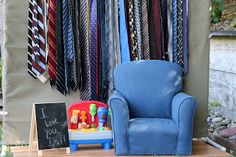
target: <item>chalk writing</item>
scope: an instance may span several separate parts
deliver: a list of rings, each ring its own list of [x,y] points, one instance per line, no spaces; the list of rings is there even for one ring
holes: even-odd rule
[[[39,149],[48,149],[53,148],[68,147],[69,143],[68,128],[67,123],[66,108],[64,103],[48,103],[44,104],[35,104],[36,112],[37,129],[38,137]]]

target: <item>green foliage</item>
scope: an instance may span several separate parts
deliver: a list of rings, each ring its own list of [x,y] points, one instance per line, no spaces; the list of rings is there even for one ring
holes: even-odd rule
[[[222,13],[224,10],[224,0],[211,0],[210,15],[211,13],[211,22],[214,23],[220,22],[220,20]]]
[[[213,110],[221,107],[221,103],[219,101],[215,100],[213,101],[211,101],[208,106],[208,113],[211,113],[212,111]]]
[[[0,60],[0,91],[2,88],[2,62]]]
[[[236,28],[236,18],[235,18],[233,19],[232,20],[230,26],[231,27],[232,27]]]

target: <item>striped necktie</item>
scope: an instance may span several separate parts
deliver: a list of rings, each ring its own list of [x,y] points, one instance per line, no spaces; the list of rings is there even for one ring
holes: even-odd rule
[[[44,5],[42,1],[40,0],[33,0],[32,2],[33,6],[32,27],[32,37],[31,35],[32,41],[32,70],[36,75],[39,80],[43,82],[46,82],[47,78],[43,75],[47,68],[46,65],[46,51],[45,24],[45,16]]]
[[[90,65],[91,83],[91,99],[93,100],[97,100],[96,89],[97,85],[96,68],[98,63],[97,62],[97,0],[91,0],[90,3],[90,37]]]
[[[55,22],[56,40],[56,60],[56,73],[57,71],[56,78],[56,84],[57,90],[61,92],[62,94],[66,95],[67,93],[65,85],[65,77],[64,60],[64,52],[63,39],[62,22],[62,1],[60,0],[56,0],[56,13]]]
[[[48,71],[50,79],[50,82],[52,86],[54,86],[56,81],[56,40],[55,23],[55,14],[56,4],[56,0],[49,0],[48,18],[49,19],[48,30]]]
[[[88,30],[88,22],[89,16],[88,12],[89,8],[88,9],[89,3],[87,0],[80,0],[80,26],[81,30],[80,34],[81,52],[81,57],[82,75],[82,81],[83,86],[80,94],[80,98],[83,100],[90,100],[91,98],[91,86],[90,81],[91,83],[90,68],[89,55]]]
[[[77,87],[77,76],[75,52],[75,47],[72,23],[71,1],[69,0],[63,0],[63,11],[62,9],[63,15],[63,31],[64,57],[65,76],[65,86],[67,91],[70,92],[70,90],[75,90]]]
[[[33,4],[32,0],[29,0],[28,16],[28,69],[27,69],[29,74],[34,78],[36,78],[37,77],[33,70],[32,69],[32,54],[33,56],[32,52],[33,54],[32,49],[32,33],[33,35],[32,28],[33,12]]]
[[[136,38],[137,42],[137,48],[138,60],[139,60],[143,59],[143,55],[142,42],[142,34],[141,29],[142,31],[141,24],[141,4],[140,0],[134,0],[134,22],[136,34],[137,40]]]
[[[150,58],[150,50],[149,43],[150,45],[149,40],[149,28],[148,17],[148,13],[147,0],[141,0],[141,5],[142,9],[141,16],[142,32],[143,50],[144,59],[149,60]]]

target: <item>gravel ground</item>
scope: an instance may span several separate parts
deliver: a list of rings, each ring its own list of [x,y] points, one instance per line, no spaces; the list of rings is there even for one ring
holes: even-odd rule
[[[211,31],[224,31],[222,30],[229,31],[236,31],[236,28],[234,27],[230,27],[231,20],[225,20],[218,23],[214,24],[211,24]]]

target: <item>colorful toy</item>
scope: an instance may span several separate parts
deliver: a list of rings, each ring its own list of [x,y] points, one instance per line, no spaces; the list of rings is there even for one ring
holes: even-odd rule
[[[96,104],[91,104],[89,108],[90,109],[90,113],[92,117],[92,122],[94,122],[94,116],[96,115],[96,111],[97,109]]]
[[[104,124],[106,121],[106,117],[107,119],[108,112],[107,108],[103,107],[99,107],[97,111],[98,115],[99,123],[98,127],[99,125],[99,130],[104,130]]]
[[[78,123],[78,115],[80,112],[80,110],[73,110],[72,116],[71,119],[71,123],[76,124]]]
[[[107,127],[107,118],[109,114],[110,116],[110,110],[108,109],[108,105],[105,104],[101,102],[95,101],[82,101],[80,102],[74,103],[70,105],[68,112],[69,120],[70,118],[69,125],[69,129],[70,147],[71,151],[76,151],[78,148],[78,144],[102,144],[103,148],[105,149],[109,149],[111,148],[112,138],[112,133],[109,127]]]
[[[82,129],[86,129],[87,127],[86,121],[87,117],[86,116],[86,112],[85,111],[81,111],[81,118],[80,116],[81,122],[82,120],[81,127]]]

